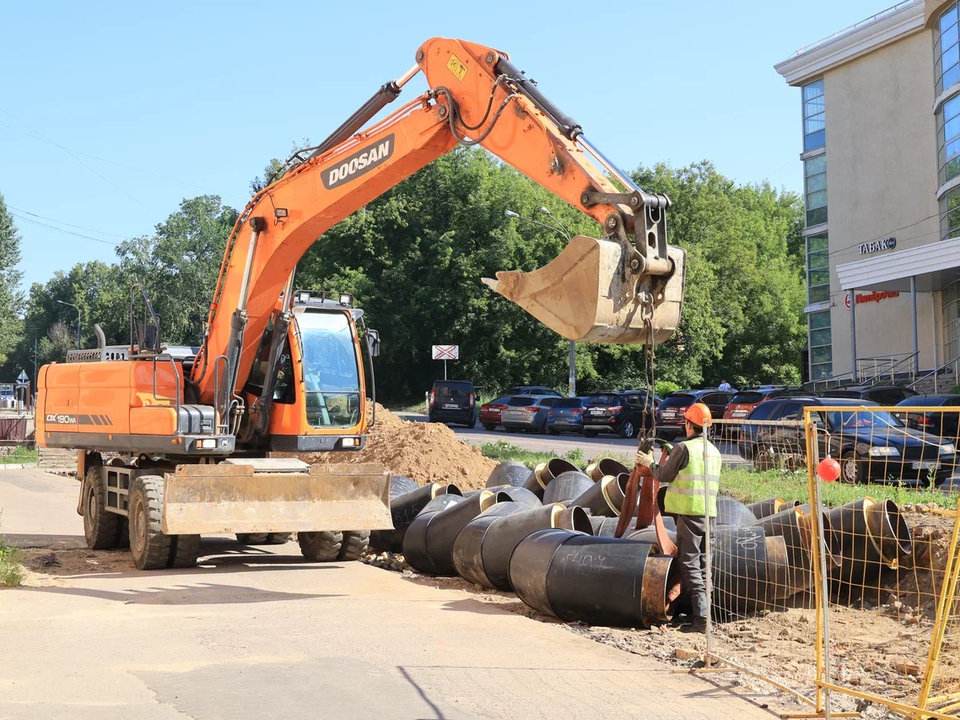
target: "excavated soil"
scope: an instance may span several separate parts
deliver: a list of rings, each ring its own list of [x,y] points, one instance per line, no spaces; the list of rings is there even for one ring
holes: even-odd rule
[[[480,449],[459,441],[452,430],[441,424],[405,421],[378,404],[376,410],[376,424],[368,431],[365,449],[359,452],[303,453],[295,456],[308,463],[377,463],[392,474],[409,477],[421,485],[433,482],[455,483],[461,490],[483,489],[489,475],[498,463],[482,455]]]

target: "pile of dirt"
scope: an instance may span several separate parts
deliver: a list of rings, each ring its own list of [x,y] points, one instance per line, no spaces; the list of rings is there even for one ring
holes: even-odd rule
[[[405,421],[378,404],[376,410],[376,423],[367,433],[365,448],[359,452],[303,453],[296,456],[309,464],[328,463],[375,463],[381,465],[392,474],[406,476],[423,485],[432,482],[454,483],[463,491],[483,488],[489,475],[498,463],[483,456],[480,449],[459,441],[453,431],[444,425],[429,423]]]

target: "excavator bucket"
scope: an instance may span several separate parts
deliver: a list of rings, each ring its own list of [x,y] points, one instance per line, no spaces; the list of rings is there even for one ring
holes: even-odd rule
[[[636,292],[638,274],[624,274],[624,246],[616,242],[579,235],[571,240],[561,254],[546,266],[529,273],[510,271],[498,271],[496,280],[484,278],[483,282],[500,294],[514,302],[564,338],[577,341],[617,344],[649,344],[649,330],[645,330],[643,308]],[[686,252],[670,245],[668,252],[674,270],[655,286],[653,315],[654,345],[664,342],[672,336],[680,321],[683,297]]]
[[[268,458],[228,460],[222,463],[181,465],[165,476],[162,529],[165,534],[212,534],[393,529],[393,523],[389,505],[389,473],[374,464],[335,464],[310,466],[297,460]]]

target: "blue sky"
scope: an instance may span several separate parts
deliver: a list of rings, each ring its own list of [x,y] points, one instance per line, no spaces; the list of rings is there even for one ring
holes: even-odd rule
[[[798,48],[884,9],[884,0],[751,0],[623,3],[608,6],[578,2],[470,3],[331,3],[302,1],[117,3],[55,1],[48,3],[8,3],[3,10],[4,38],[0,48],[0,187],[21,231],[25,288],[83,260],[113,260],[116,241],[148,233],[187,197],[208,192],[239,208],[249,196],[249,183],[273,156],[286,156],[293,141],[322,139],[380,86],[412,66],[414,50],[431,36],[460,37],[506,50],[557,104],[581,123],[591,141],[626,170],[663,160],[677,166],[707,158],[739,182],[769,181],[795,191],[800,188],[800,91],[788,87],[772,67]],[[421,81],[407,86],[404,97],[423,90]]]

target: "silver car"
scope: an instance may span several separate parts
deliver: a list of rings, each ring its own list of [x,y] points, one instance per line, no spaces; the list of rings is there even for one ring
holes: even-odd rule
[[[506,404],[506,408],[501,414],[501,424],[507,432],[518,432],[522,430],[538,432],[543,432],[549,408],[560,398],[556,396],[517,395],[510,398]]]

